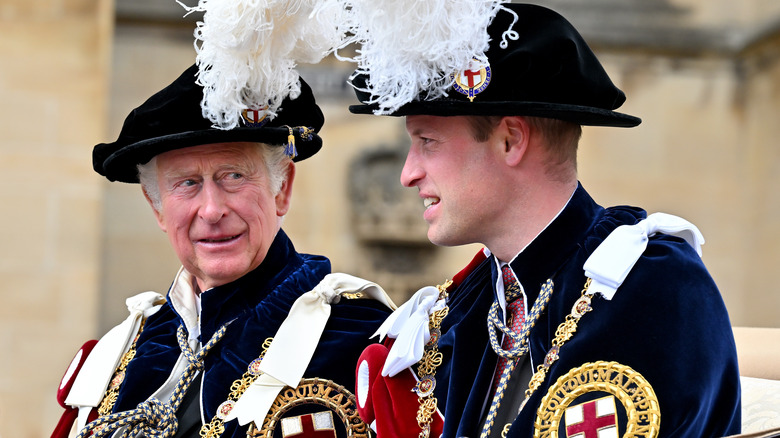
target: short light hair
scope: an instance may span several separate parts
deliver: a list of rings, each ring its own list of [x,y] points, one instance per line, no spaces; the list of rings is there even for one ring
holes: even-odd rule
[[[578,124],[557,119],[527,116],[523,116],[533,128],[540,132],[545,139],[550,158],[549,165],[558,166],[568,162],[572,163],[576,170],[578,145],[582,132],[582,127]],[[503,116],[470,116],[468,120],[471,128],[473,139],[478,142],[487,142],[503,118]]]
[[[271,191],[274,196],[279,193],[283,184],[286,180],[288,174],[286,171],[288,165],[292,161],[284,151],[284,147],[274,146],[262,143],[250,143],[258,149],[263,160],[269,177]],[[144,191],[149,198],[154,209],[159,212],[162,205],[158,176],[157,157],[155,156],[149,162],[137,165],[138,175],[139,181]]]

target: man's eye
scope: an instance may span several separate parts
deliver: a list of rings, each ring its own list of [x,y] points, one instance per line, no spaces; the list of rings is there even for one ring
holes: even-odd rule
[[[231,172],[224,174],[225,175],[220,178],[224,183],[231,183],[229,184],[237,183],[241,181],[245,178],[244,174],[239,172]]]
[[[425,151],[432,151],[437,149],[439,145],[438,141],[432,138],[424,137],[420,137],[419,142],[420,140],[420,147]]]
[[[245,174],[238,172],[228,172],[219,178],[220,183],[227,187],[238,187],[243,184],[246,179]]]

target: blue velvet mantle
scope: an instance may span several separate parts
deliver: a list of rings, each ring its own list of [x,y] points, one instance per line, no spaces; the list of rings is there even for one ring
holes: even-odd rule
[[[646,250],[611,301],[596,296],[592,311],[581,318],[576,334],[561,347],[560,358],[552,365],[544,382],[514,421],[507,435],[512,438],[533,436],[535,417],[542,398],[561,375],[587,362],[614,361],[632,368],[646,378],[658,397],[661,414],[660,437],[719,437],[738,433],[740,429],[740,393],[736,351],[729,319],[720,293],[696,252],[681,239],[659,234],[651,239]],[[510,264],[528,295],[529,308],[537,297],[542,284],[550,277],[554,282],[554,292],[546,310],[530,333],[530,348],[534,369],[543,361],[558,326],[570,312],[585,283],[583,264],[591,253],[613,229],[622,224],[633,224],[647,216],[643,210],[624,206],[605,209],[595,203],[580,185],[565,210]],[[485,316],[495,296],[496,271],[494,259],[488,258],[450,293],[450,312],[442,324],[443,332],[439,345],[446,362],[438,369],[436,393],[440,408],[445,414],[443,437],[479,437],[483,408],[497,358],[488,343]]]
[[[234,282],[202,292],[201,342],[205,342],[225,323],[232,320],[223,338],[206,356],[201,397],[203,414],[207,423],[212,419],[218,406],[227,399],[232,382],[244,374],[249,363],[261,354],[263,340],[274,335],[294,302],[299,296],[313,289],[330,270],[330,261],[325,257],[297,253],[285,233],[280,230],[262,264],[252,272]],[[389,310],[377,301],[368,299],[344,299],[333,305],[330,317],[304,377],[317,377],[331,380],[350,389],[354,387],[354,368],[360,353],[370,343],[369,338],[389,314]],[[114,408],[114,412],[131,409],[149,397],[167,378],[180,353],[176,337],[176,331],[182,319],[168,303],[157,312],[149,318],[137,343],[137,353],[127,368],[127,373]],[[246,437],[246,427],[240,427],[235,420],[227,423],[223,437]]]

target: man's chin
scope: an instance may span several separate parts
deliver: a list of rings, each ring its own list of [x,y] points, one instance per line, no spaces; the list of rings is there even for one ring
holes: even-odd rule
[[[447,247],[454,247],[468,245],[473,243],[477,243],[473,236],[468,236],[464,233],[453,230],[446,230],[441,227],[437,227],[433,225],[429,225],[427,236],[429,241],[436,246]]]
[[[199,285],[203,291],[230,283],[239,279],[250,272],[252,269],[243,267],[229,268],[221,267],[219,268],[214,268],[201,270],[200,275],[196,276]]]
[[[458,244],[449,236],[436,232],[433,227],[429,227],[428,231],[427,236],[430,242],[437,246],[448,247],[457,246]]]

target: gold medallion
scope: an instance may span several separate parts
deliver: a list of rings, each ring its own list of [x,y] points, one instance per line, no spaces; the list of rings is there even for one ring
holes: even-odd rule
[[[342,429],[347,436],[357,438],[369,438],[369,427],[359,418],[355,396],[343,386],[324,379],[311,378],[302,380],[296,388],[287,387],[282,390],[274,402],[259,429],[252,424],[247,433],[247,437],[256,438],[270,438],[276,436],[292,437],[296,435],[317,432],[317,436],[336,436],[336,429]]]
[[[244,109],[241,114],[244,122],[246,126],[253,127],[261,127],[265,125],[268,121],[267,116],[267,107],[264,107],[260,109]]]
[[[489,64],[480,61],[475,58],[469,64],[468,69],[452,74],[451,78],[454,80],[453,89],[458,92],[467,96],[472,103],[476,95],[486,89],[490,82],[492,73]]]
[[[587,437],[600,432],[602,436],[644,437],[649,438],[657,437],[660,425],[660,410],[657,397],[652,387],[643,376],[629,367],[615,362],[601,361],[582,365],[561,376],[542,399],[535,421],[535,438],[580,437]],[[618,430],[618,418],[625,415],[626,431],[621,435]],[[625,412],[618,410],[616,402],[621,404]],[[583,397],[602,395],[602,397]]]

